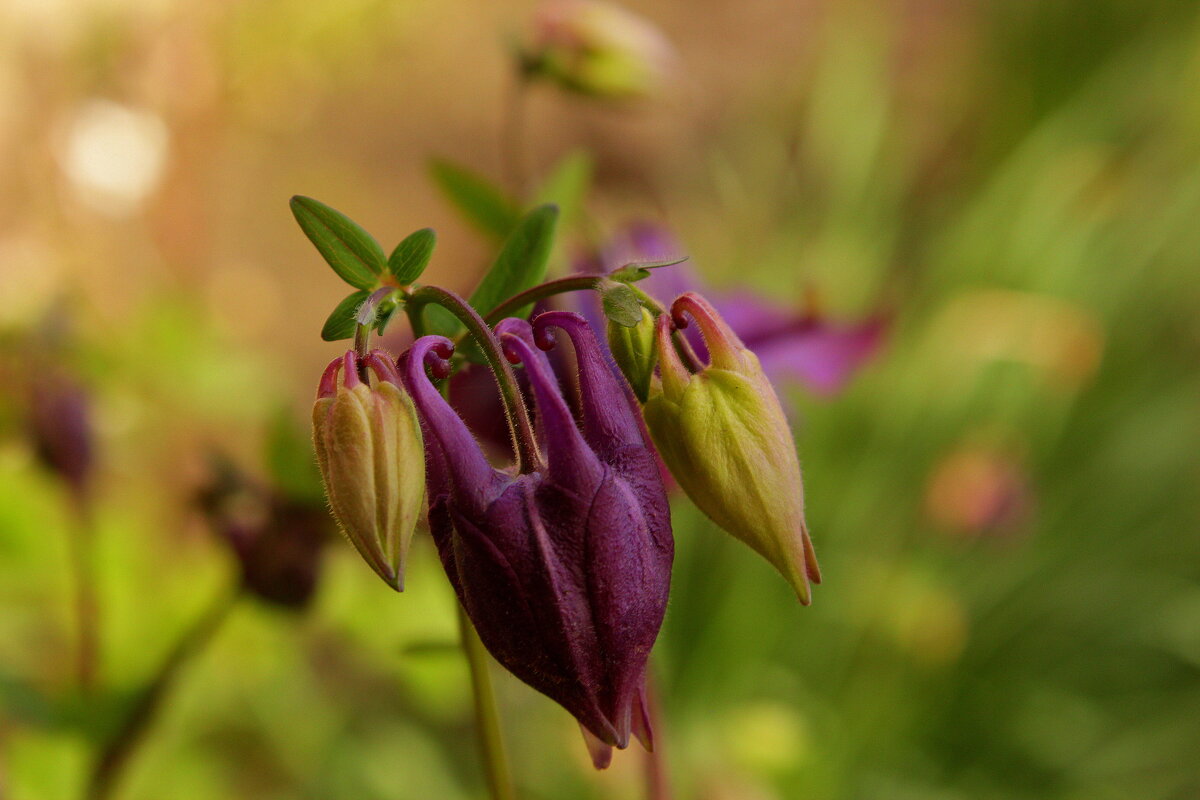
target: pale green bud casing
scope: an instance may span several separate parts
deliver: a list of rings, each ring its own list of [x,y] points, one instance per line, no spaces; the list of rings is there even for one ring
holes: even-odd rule
[[[619,324],[609,319],[607,323],[607,339],[610,351],[640,402],[645,403],[648,398],[657,358],[654,345],[655,337],[655,328],[654,319],[645,308],[641,309],[642,321],[630,328]]]
[[[383,580],[398,591],[403,591],[406,556],[424,503],[425,469],[423,440],[415,408],[390,359],[377,350],[366,357],[370,382],[363,382],[359,377],[357,360],[352,352],[331,364],[322,379],[313,412],[314,444],[330,507],[342,531],[362,557]],[[339,369],[344,373],[341,385],[336,384]]]
[[[811,602],[810,582],[820,583],[820,573],[804,518],[804,500],[800,465],[787,418],[757,359],[702,297],[689,292],[676,300],[671,310],[678,325],[686,324],[681,314],[688,312],[700,327],[710,354],[710,364],[693,374],[684,366],[672,340],[670,316],[661,314],[656,324],[656,348],[662,373],[644,407],[645,421],[660,455],[684,491],[711,520],[761,554],[787,579],[804,605]]]

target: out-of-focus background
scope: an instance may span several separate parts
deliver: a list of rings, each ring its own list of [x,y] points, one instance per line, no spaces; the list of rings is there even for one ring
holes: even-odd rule
[[[753,291],[829,325],[886,318],[885,338],[838,391],[784,383],[805,468],[808,517],[826,580],[804,609],[766,563],[713,527],[682,497],[674,505],[678,552],[671,605],[655,656],[664,718],[660,732],[678,797],[702,800],[1016,800],[1187,800],[1200,796],[1200,6],[1171,0],[895,0],[891,2],[657,0],[636,5],[676,49],[670,80],[645,99],[613,103],[534,85],[525,99],[522,156],[531,181],[572,153],[589,152],[594,176],[584,206],[562,230],[555,270],[634,219],[668,227],[714,292]],[[317,375],[341,347],[318,337],[326,314],[347,291],[304,238],[287,209],[291,194],[309,194],[351,215],[389,247],[415,228],[436,227],[440,241],[426,280],[469,290],[496,245],[461,220],[430,179],[429,159],[441,156],[501,180],[514,42],[528,37],[535,4],[402,0],[7,0],[0,5],[0,798],[15,800],[76,799],[102,750],[183,638],[198,642],[123,764],[113,796],[128,800],[469,798],[483,796],[450,592],[426,536],[419,536],[405,594],[395,596],[335,537],[325,548],[318,578],[300,553],[298,575],[316,586],[312,599],[247,597],[215,612],[239,574],[238,528],[325,529],[304,436]],[[497,672],[503,718],[522,798],[639,798],[644,757],[634,748],[596,775],[567,713]],[[99,632],[87,691],[79,687],[77,617],[81,604]],[[79,562],[95,566],[94,597],[77,597]],[[71,450],[75,426],[92,430],[90,456]]]

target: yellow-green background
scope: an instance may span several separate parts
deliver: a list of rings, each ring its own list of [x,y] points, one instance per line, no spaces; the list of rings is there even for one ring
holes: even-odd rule
[[[811,286],[832,318],[895,311],[888,346],[843,395],[824,401],[792,388],[810,523],[826,580],[806,609],[766,564],[703,520],[685,500],[674,504],[678,553],[671,604],[656,655],[666,717],[661,731],[679,797],[703,800],[1193,800],[1200,789],[1200,5],[1166,0],[898,0],[894,2],[657,0],[637,6],[679,49],[679,75],[663,97],[619,108],[538,89],[529,100],[527,157],[538,173],[579,146],[593,151],[598,173],[589,208],[599,230],[641,217],[669,221],[698,269],[718,287],[750,287],[798,304]],[[320,368],[339,351],[317,337],[326,313],[347,291],[302,237],[286,207],[290,194],[310,194],[350,214],[389,246],[415,228],[435,226],[440,244],[426,279],[467,290],[491,247],[460,221],[427,180],[426,159],[437,154],[500,175],[499,131],[509,77],[505,42],[525,30],[533,5],[444,0],[4,0],[0,5],[0,340],[11,353],[33,332],[69,319],[71,360],[93,389],[99,456],[97,519],[104,643],[102,702],[118,703],[147,678],[174,638],[235,575],[232,559],[186,504],[215,442],[258,470],[264,429],[281,404],[303,425]],[[481,798],[464,667],[456,653],[425,645],[454,639],[452,598],[427,540],[419,540],[405,595],[395,596],[340,542],[333,542],[319,596],[302,618],[246,601],[174,690],[117,793],[124,800]],[[0,796],[10,800],[75,799],[92,750],[85,731],[48,709],[73,692],[64,490],[36,464],[20,430],[17,393],[5,397],[0,452]],[[512,679],[499,678],[502,713],[522,798],[638,798],[642,757],[633,748],[596,776],[571,718]],[[161,174],[121,204],[97,195],[70,167],[71,137],[97,100],[132,109],[163,155]],[[1002,531],[956,531],[930,496],[931,477],[964,452],[993,454],[1020,476],[1025,513]]]

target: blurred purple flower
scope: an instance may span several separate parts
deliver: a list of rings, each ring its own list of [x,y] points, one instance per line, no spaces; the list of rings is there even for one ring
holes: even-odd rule
[[[669,507],[653,450],[645,439],[629,391],[614,372],[593,332],[579,315],[549,311],[529,323],[508,319],[496,327],[508,359],[522,363],[537,407],[536,440],[544,465],[524,474],[491,468],[466,424],[426,378],[425,367],[444,375],[453,345],[444,337],[424,336],[402,357],[401,371],[422,418],[426,445],[430,529],[451,582],[486,647],[507,670],[568,709],[589,736],[597,766],[605,766],[612,747],[626,747],[631,731],[649,747],[650,734],[642,700],[646,663],[665,614],[673,552]],[[551,348],[553,327],[571,339],[577,364],[579,420],[578,424],[546,359],[530,342]]]
[[[83,386],[62,370],[37,371],[30,387],[30,399],[27,423],[30,437],[40,460],[69,484],[74,492],[81,495],[85,492],[94,462],[94,445],[89,398]]]
[[[702,289],[704,285],[686,263],[652,270],[651,276],[637,286],[666,304],[688,291],[701,290],[746,346],[757,355],[766,374],[775,383],[798,382],[815,395],[830,396],[841,392],[858,371],[878,353],[887,334],[888,318],[880,313],[855,322],[833,322],[812,311],[798,311],[745,290],[723,294]],[[660,261],[683,257],[685,251],[668,231],[654,224],[636,223],[617,233],[596,258],[577,265],[581,271],[611,271],[633,262]],[[604,330],[599,306],[594,297],[583,298],[583,313],[597,330]],[[695,328],[685,333],[700,358],[708,358],[703,339]]]

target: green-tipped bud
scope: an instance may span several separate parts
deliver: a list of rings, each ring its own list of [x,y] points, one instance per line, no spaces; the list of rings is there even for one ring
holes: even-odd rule
[[[654,317],[644,308],[640,309],[641,321],[633,327],[627,327],[609,319],[607,323],[607,339],[610,351],[640,402],[645,403],[648,398],[657,358],[654,346],[655,336]]]
[[[820,573],[806,527],[800,466],[787,418],[755,355],[747,349],[707,301],[691,292],[676,299],[670,316],[662,314],[656,323],[655,342],[661,375],[643,409],[647,427],[666,465],[685,492],[709,518],[762,555],[782,573],[805,605],[811,601],[809,581],[820,583]],[[672,320],[677,327],[686,326],[685,312],[695,320],[705,339],[711,363],[693,373],[683,364],[672,336]]]
[[[374,351],[364,359],[369,381],[361,380],[358,360],[352,351],[330,364],[322,377],[313,413],[315,449],[330,505],[343,532],[367,563],[392,587],[402,592],[406,556],[425,498],[425,462],[422,435],[413,402],[404,388],[393,361],[380,351]]]
[[[567,90],[594,97],[617,100],[649,97],[657,93],[674,71],[676,59],[674,49],[660,31],[645,19],[625,9],[600,0],[548,0],[538,10],[535,21],[536,37],[522,57],[524,67],[530,75],[549,79]]]

